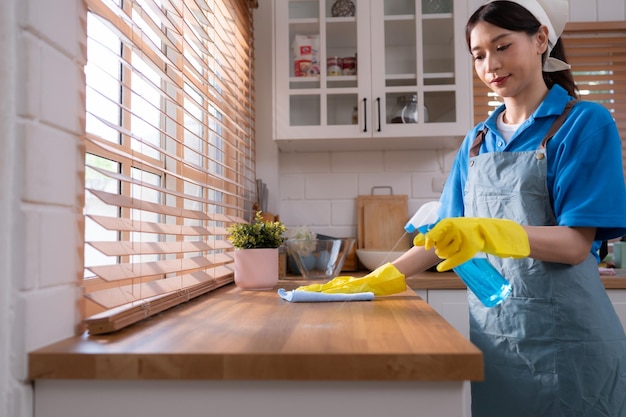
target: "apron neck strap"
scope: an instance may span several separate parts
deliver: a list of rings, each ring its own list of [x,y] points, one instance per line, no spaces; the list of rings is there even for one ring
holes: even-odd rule
[[[541,150],[546,148],[548,142],[553,137],[563,124],[573,106],[580,100],[576,99],[567,102],[563,112],[557,117],[544,137],[539,148]],[[478,155],[483,142],[489,129],[485,127],[478,132],[469,151],[470,157],[474,157]]]
[[[485,128],[478,132],[470,149],[470,157],[474,157],[478,155],[481,145],[483,142],[489,129],[487,127],[483,127]]]
[[[563,124],[569,113],[574,106],[574,105],[580,100],[577,99],[568,101],[561,115],[555,120],[547,133],[542,141],[539,149],[545,149],[548,142],[557,132]]]

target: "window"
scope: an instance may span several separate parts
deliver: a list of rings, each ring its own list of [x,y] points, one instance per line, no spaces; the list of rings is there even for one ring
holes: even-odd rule
[[[581,99],[599,102],[609,109],[615,119],[622,142],[623,158],[626,158],[626,87],[626,21],[618,22],[569,23],[563,35],[563,39],[568,60],[572,66],[573,75],[580,91]],[[622,159],[625,173],[626,171],[626,159]]]
[[[93,334],[113,331],[233,281],[231,247],[226,238],[226,225],[251,218],[252,203],[255,199],[253,39],[251,1],[244,0],[88,0],[87,33],[85,148],[86,152],[84,309],[86,327]]]
[[[572,67],[573,75],[580,91],[580,98],[601,103],[612,113],[617,125],[622,141],[624,160],[623,165],[626,173],[626,150],[624,138],[626,138],[626,22],[622,21],[615,22],[572,22],[568,23],[562,36],[568,61]],[[478,78],[474,72],[474,122],[478,123],[484,120],[501,102]]]

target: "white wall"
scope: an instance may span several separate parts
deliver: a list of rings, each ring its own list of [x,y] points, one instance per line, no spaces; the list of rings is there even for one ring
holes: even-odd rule
[[[374,186],[391,186],[394,194],[409,195],[409,211],[414,213],[423,203],[439,198],[439,192],[433,191],[433,179],[444,177],[452,161],[453,153],[440,151],[426,150],[420,151],[284,153],[280,155],[280,180],[279,184],[281,204],[280,216],[287,225],[307,225],[316,232],[339,237],[356,237],[356,195],[369,195]],[[376,190],[377,193],[386,194],[386,190]]]
[[[72,335],[78,320],[77,302],[78,298],[77,280],[82,274],[82,229],[81,225],[83,161],[79,146],[84,120],[84,41],[84,6],[82,0],[1,0],[0,5],[0,49],[3,55],[0,65],[0,216],[3,225],[0,232],[0,416],[33,416],[31,384],[27,380],[27,351]]]
[[[31,385],[26,379],[27,355],[29,351],[72,335],[78,320],[76,305],[79,299],[76,283],[82,274],[82,214],[83,162],[79,141],[84,122],[84,25],[85,7],[82,0],[0,0],[0,92],[0,217],[3,221],[0,233],[0,417],[29,417],[33,415]],[[435,196],[429,189],[429,178],[439,175],[449,167],[449,156],[431,151],[422,153],[374,152],[304,154],[278,154],[272,139],[271,104],[271,0],[261,0],[257,14],[257,111],[258,167],[259,177],[268,183],[271,197],[270,209],[294,224],[311,223],[323,230],[343,235],[354,231],[353,199],[381,181],[393,186],[395,192],[409,194],[413,205]],[[626,20],[624,0],[572,0],[572,20]],[[303,194],[302,183],[308,190]]]

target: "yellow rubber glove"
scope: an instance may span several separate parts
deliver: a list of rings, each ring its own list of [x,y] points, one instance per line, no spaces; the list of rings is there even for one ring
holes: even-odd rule
[[[457,218],[447,218],[440,221],[424,235],[419,233],[414,240],[415,246],[424,246],[427,250],[434,247],[436,255],[445,260],[436,266],[439,272],[451,269],[467,261],[480,251],[504,258],[508,257],[517,258],[527,257],[530,253],[530,248],[527,234],[521,225],[513,221],[505,219],[459,217]]]
[[[324,284],[314,284],[300,287],[296,290],[327,293],[349,293],[372,292],[376,295],[381,296],[395,294],[406,290],[405,275],[400,272],[397,268],[390,263],[386,263],[362,278],[358,278],[347,276],[339,276]]]

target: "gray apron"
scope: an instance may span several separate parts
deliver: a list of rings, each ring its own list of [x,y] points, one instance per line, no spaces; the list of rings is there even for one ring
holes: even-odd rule
[[[470,314],[470,340],[484,353],[485,381],[472,383],[472,417],[538,417],[579,416],[626,417],[626,335],[600,280],[597,261],[590,253],[585,261],[575,266],[530,259],[503,259],[489,255],[489,260],[512,284],[513,289],[510,297],[496,307],[487,308],[468,290]],[[470,152],[469,173],[464,193],[465,215],[469,217],[508,218],[524,225],[556,225],[546,183],[547,163],[546,145],[567,115],[567,109],[547,134],[538,150],[525,152],[499,152],[477,155],[486,131],[480,132]]]

